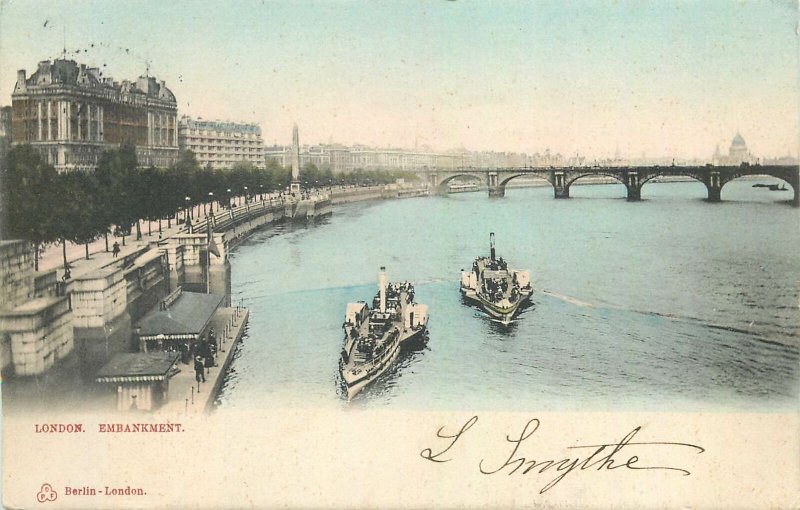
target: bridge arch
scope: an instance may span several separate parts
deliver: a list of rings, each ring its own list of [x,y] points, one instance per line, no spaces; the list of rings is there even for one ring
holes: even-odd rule
[[[521,177],[525,177],[532,178],[545,181],[553,185],[552,181],[549,174],[545,174],[528,172],[521,172],[507,176],[503,176],[503,178],[499,183],[500,186],[505,187],[508,183],[514,179]]]
[[[446,186],[455,179],[460,178],[467,178],[473,180],[478,180],[484,186],[488,186],[488,182],[485,173],[471,172],[462,172],[458,173],[448,174],[438,180],[437,186],[442,187]]]
[[[783,193],[776,196],[774,201],[791,201],[796,204],[800,198],[798,194],[800,190],[797,182],[793,182],[793,180],[790,176],[782,175],[776,175],[775,173],[767,172],[761,173],[749,173],[733,174],[728,178],[723,180],[721,184],[721,190],[724,189],[726,184],[727,184],[745,177],[767,177],[781,181],[791,187],[787,190],[793,191],[791,194]]]
[[[584,177],[590,177],[602,176],[611,178],[615,180],[622,185],[627,187],[626,183],[621,176],[610,172],[598,172],[584,173],[582,172],[577,174],[568,176],[567,181],[566,179],[565,187],[568,188],[576,181]]]
[[[494,192],[496,196],[505,196],[506,189],[508,184],[515,179],[522,177],[533,179],[541,183],[542,185],[547,184],[552,188],[554,187],[550,172],[521,172],[510,175],[503,175],[502,179],[498,179],[497,190]]]
[[[687,177],[706,185],[706,180],[699,176],[688,172],[677,173],[673,172],[657,172],[651,173],[644,177],[640,182],[640,187],[652,180],[661,177]]]
[[[500,187],[504,190],[510,181],[520,177],[525,177],[547,182],[552,186],[553,182],[550,176],[549,172],[545,173],[535,172],[521,172],[519,173],[515,173],[507,176],[503,174],[502,180],[499,180],[498,185]]]
[[[699,183],[705,189],[706,197],[710,197],[711,193],[709,189],[709,184],[706,179],[696,174],[689,172],[678,172],[665,170],[663,171],[657,171],[644,175],[639,184],[639,192],[641,197],[641,191],[644,187],[644,185],[659,178],[668,177],[677,177],[691,179],[692,184]]]
[[[592,172],[576,172],[566,176],[563,193],[567,196],[570,196],[570,188],[575,182],[585,177],[596,177],[601,176],[610,178],[614,180],[616,184],[622,185],[626,191],[626,197],[630,199],[631,197],[631,188],[625,181],[622,175],[609,172],[594,171]]]
[[[430,170],[417,172],[417,174],[423,181],[427,182],[432,193],[443,195],[447,194],[447,188],[450,182],[458,178],[466,178],[479,181],[483,187],[488,186],[488,177],[487,172],[473,169],[448,169],[440,171],[434,170]]]

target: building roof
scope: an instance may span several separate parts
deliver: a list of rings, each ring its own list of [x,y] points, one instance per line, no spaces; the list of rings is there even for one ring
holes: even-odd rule
[[[239,133],[261,135],[261,129],[259,125],[251,123],[223,121],[205,120],[201,118],[196,119],[183,115],[180,120],[180,126],[190,129],[200,129],[231,133]]]
[[[125,382],[163,381],[178,372],[173,368],[180,354],[172,352],[152,352],[148,353],[118,353],[96,373],[96,382],[108,382],[112,383]]]
[[[33,72],[29,78],[25,78],[25,72],[21,70],[13,93],[22,93],[29,87],[60,85],[75,86],[86,89],[107,89],[132,94],[140,94],[167,102],[172,103],[176,102],[175,96],[166,86],[164,82],[150,76],[140,76],[135,82],[124,80],[122,84],[115,82],[111,76],[103,76],[103,72],[97,67],[88,67],[73,60],[62,58],[61,59],[47,60],[39,62],[37,70]]]
[[[745,141],[741,135],[737,132],[735,136],[732,141],[731,146],[733,148],[741,147],[742,148],[746,147],[746,145]]]
[[[200,334],[224,299],[224,295],[187,292],[182,292],[171,302],[163,301],[156,307],[151,310],[140,320],[136,326],[137,336],[143,337],[163,335],[168,336],[195,336]]]

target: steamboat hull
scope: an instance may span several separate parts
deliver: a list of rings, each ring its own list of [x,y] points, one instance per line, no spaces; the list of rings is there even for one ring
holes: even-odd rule
[[[343,381],[346,388],[348,401],[352,400],[359,392],[386,372],[389,367],[393,365],[402,350],[404,345],[422,339],[426,331],[425,326],[417,330],[408,332],[392,347],[390,353],[379,362],[369,367],[365,367],[361,372],[352,376],[343,360],[339,360],[342,366]]]
[[[467,299],[479,306],[485,312],[492,317],[498,320],[504,325],[510,324],[522,304],[530,300],[530,294],[526,295],[522,295],[520,299],[506,307],[498,305],[473,292],[462,290],[462,295]]]

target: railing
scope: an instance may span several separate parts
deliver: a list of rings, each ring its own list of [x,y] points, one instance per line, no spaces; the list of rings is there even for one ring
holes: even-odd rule
[[[212,226],[214,230],[226,230],[258,217],[264,214],[283,210],[286,201],[283,199],[271,199],[249,203],[219,212],[210,216]],[[205,233],[207,229],[208,221],[202,221],[192,228],[193,233]]]

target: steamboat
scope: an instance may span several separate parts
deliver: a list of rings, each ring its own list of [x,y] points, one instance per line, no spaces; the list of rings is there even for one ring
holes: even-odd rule
[[[343,327],[345,332],[344,347],[341,354],[340,367],[343,384],[346,389],[348,401],[352,399],[356,394],[386,371],[396,360],[403,346],[416,341],[426,340],[428,316],[427,305],[414,303],[414,287],[410,282],[394,283],[387,283],[385,267],[381,267],[379,277],[379,290],[372,303],[372,308],[363,301],[348,304]]]
[[[490,256],[479,257],[474,261],[471,272],[462,270],[460,290],[465,300],[476,304],[492,317],[505,325],[510,324],[513,318],[523,305],[530,301],[532,290],[529,271],[511,269],[502,257],[496,259],[494,233],[490,233]]]

